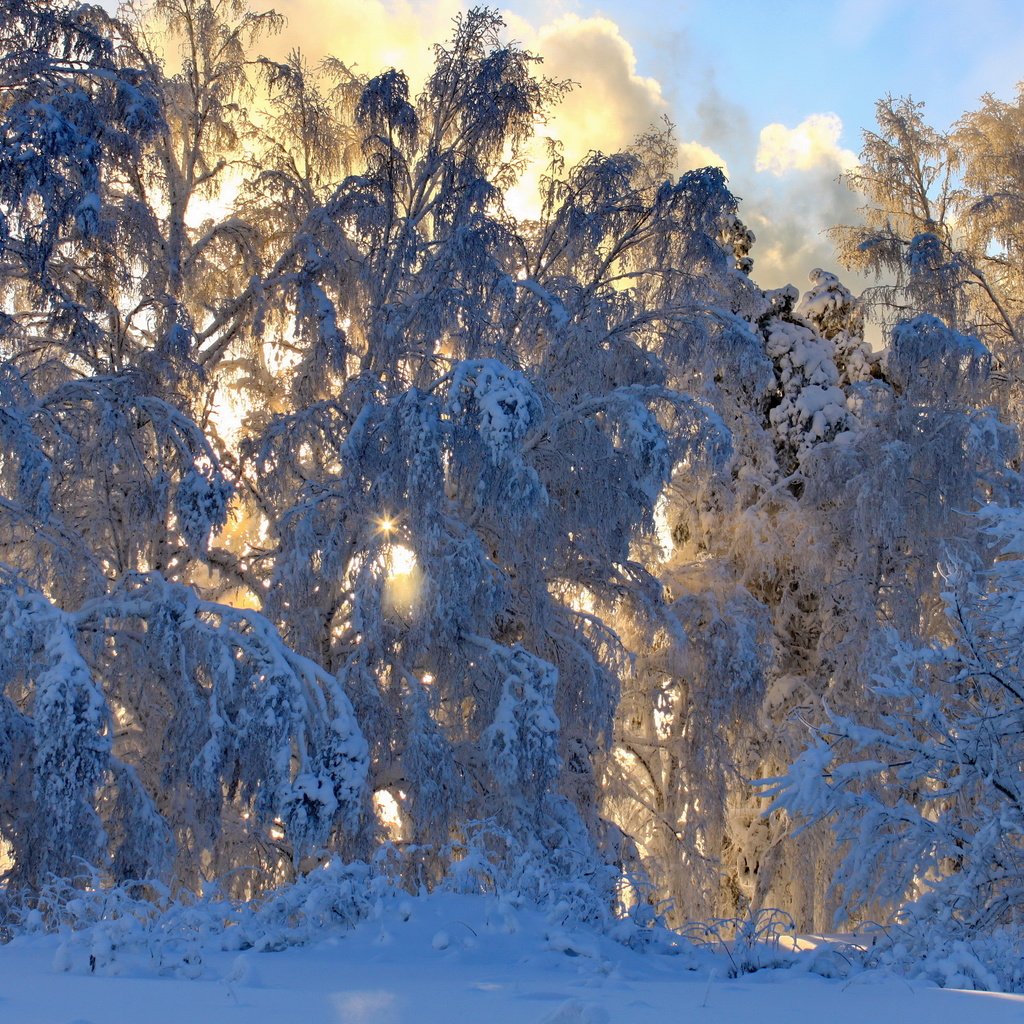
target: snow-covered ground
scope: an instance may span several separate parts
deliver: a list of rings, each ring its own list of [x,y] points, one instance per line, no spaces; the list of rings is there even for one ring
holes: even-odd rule
[[[213,939],[175,959],[142,944],[125,950],[111,949],[93,936],[27,935],[0,947],[0,1020],[8,1024],[204,1024],[290,1024],[427,1024],[457,1022],[489,1024],[615,1024],[619,1022],[725,1022],[863,1024],[892,1021],[901,1024],[1020,1022],[1024,1017],[1024,998],[942,989],[880,971],[848,974],[841,951],[800,956],[790,968],[766,969],[731,980],[728,957],[710,952],[638,952],[608,939],[561,926],[539,912],[513,907],[494,898],[442,894],[424,898],[383,898],[374,913],[352,930],[335,932],[314,943],[265,952],[225,950]]]

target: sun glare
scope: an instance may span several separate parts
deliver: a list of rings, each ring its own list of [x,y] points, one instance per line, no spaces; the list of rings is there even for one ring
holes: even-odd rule
[[[587,614],[593,614],[595,610],[594,592],[582,586],[573,588],[569,591],[568,598],[568,604],[575,611]]]
[[[393,544],[390,549],[388,564],[389,577],[393,578],[408,575],[415,570],[417,563],[415,553],[409,548],[400,544]]]
[[[404,837],[404,827],[400,805],[395,796],[389,790],[377,790],[373,796],[373,804],[377,819],[389,839],[394,842],[401,841]],[[404,797],[404,793],[399,790],[400,796]]]
[[[418,564],[415,552],[410,548],[391,539],[398,528],[398,520],[390,514],[386,514],[376,521],[377,531],[387,539],[377,557],[385,578],[383,594],[385,607],[403,619],[407,619],[414,614],[418,606],[423,582],[423,574]]]

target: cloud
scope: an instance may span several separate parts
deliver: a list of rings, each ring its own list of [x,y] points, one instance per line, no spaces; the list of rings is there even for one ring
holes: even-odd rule
[[[711,71],[699,103],[677,111],[684,118],[684,140],[678,146],[678,171],[709,165],[724,167],[743,203],[739,212],[759,237],[754,250],[756,278],[768,288],[792,281],[803,284],[810,269],[822,265],[836,270],[831,244],[820,228],[854,219],[858,200],[835,179],[856,161],[853,153],[839,145],[843,125],[835,114],[815,113],[794,128],[769,124],[757,135],[746,111],[717,92]],[[630,145],[637,136],[676,114],[659,79],[641,73],[634,49],[614,19],[564,12],[540,22],[506,11],[507,36],[544,58],[538,72],[555,80],[571,80],[577,84],[538,129],[538,136],[559,138],[568,166],[595,150],[611,153]],[[274,5],[289,20],[283,34],[263,41],[263,47],[279,57],[298,46],[312,63],[329,52],[354,65],[358,72],[371,75],[393,65],[405,70],[416,93],[433,67],[432,43],[450,38],[453,20],[463,7],[459,0],[362,0],[358,4],[324,3],[320,0],[275,0]],[[532,152],[536,160],[506,197],[509,207],[520,216],[536,216],[540,205],[538,190],[543,144],[539,139]]]
[[[735,160],[742,155],[744,162],[753,152],[753,131],[749,115],[743,107],[725,97],[717,87],[713,68],[708,68],[704,81],[703,90],[694,109],[694,129],[705,142],[717,148],[727,148]]]
[[[596,149],[610,154],[627,146],[640,134],[661,123],[671,110],[658,80],[638,73],[636,54],[613,19],[602,16],[581,17],[570,12],[539,25],[506,11],[507,35],[544,59],[539,72],[556,81],[568,80],[576,84],[538,128],[538,140],[532,148],[533,164],[509,197],[511,207],[522,214],[536,215],[540,204],[538,192],[545,136],[559,139],[567,164],[571,166]],[[278,58],[299,47],[312,64],[328,53],[341,58],[361,73],[371,75],[393,65],[407,72],[414,94],[427,78],[433,62],[432,44],[450,37],[453,20],[463,7],[457,0],[363,0],[358,4],[325,4],[320,0],[275,0],[274,7],[288,19],[282,34],[262,40],[261,49]],[[679,170],[708,165],[725,166],[725,160],[704,143],[694,140],[679,144]]]
[[[857,291],[868,283],[865,279],[839,267],[827,230],[834,225],[857,222],[862,199],[843,183],[840,176],[857,164],[856,154],[841,145],[842,121],[834,113],[813,113],[792,129],[776,122],[761,129],[751,168],[737,183],[746,199],[739,213],[758,237],[751,254],[755,262],[754,276],[762,287],[772,288],[791,283],[806,288],[807,274],[817,266],[837,273],[847,285]]]
[[[843,278],[850,276],[837,268],[833,245],[826,233],[828,226],[855,221],[860,199],[827,172],[819,170],[782,188],[760,189],[741,212],[759,240],[752,253],[755,260],[755,277],[765,287],[777,287],[787,283],[803,284],[810,269],[821,266],[838,273]]]
[[[611,154],[629,146],[637,137],[653,127],[657,129],[672,112],[658,80],[638,73],[636,54],[613,19],[597,15],[585,18],[569,13],[538,27],[514,14],[506,14],[510,35],[543,58],[542,73],[555,80],[570,80],[576,85],[551,112],[546,124],[539,126],[537,143],[533,148],[534,161],[506,198],[509,208],[521,216],[536,216],[540,206],[538,188],[544,137],[559,139],[567,165],[578,162],[593,150]],[[708,165],[725,166],[725,159],[704,143],[694,140],[678,144],[678,171]]]
[[[726,160],[712,148],[696,141],[681,142],[678,147],[679,170],[689,170],[701,167],[712,166],[721,167],[728,177],[729,171]]]
[[[725,156],[731,166],[730,187],[742,200],[738,215],[753,231],[757,240],[751,254],[754,259],[753,276],[760,286],[771,289],[790,283],[806,289],[807,274],[817,266],[836,272],[849,287],[856,289],[867,283],[838,266],[827,230],[832,225],[857,222],[860,199],[839,180],[842,172],[855,162],[852,153],[840,146],[842,123],[834,114],[813,114],[792,130],[781,125],[769,126],[778,130],[759,135],[746,110],[720,93],[711,70],[687,127],[702,142]]]
[[[630,145],[637,136],[677,115],[682,119],[683,140],[678,145],[678,171],[709,165],[724,167],[737,194],[743,197],[740,213],[756,233],[755,275],[761,286],[772,287],[791,281],[803,283],[809,270],[820,265],[836,270],[831,244],[820,229],[855,219],[857,200],[836,180],[840,172],[855,163],[855,156],[840,145],[842,125],[836,114],[813,113],[793,129],[774,123],[757,132],[744,108],[720,94],[715,85],[713,68],[702,69],[703,93],[695,105],[691,96],[675,110],[660,79],[641,73],[635,51],[617,23],[609,17],[559,13],[540,22],[506,11],[507,35],[544,59],[538,72],[553,79],[578,83],[538,128],[539,139],[531,151],[535,161],[507,196],[508,207],[521,216],[536,216],[540,205],[538,190],[544,136],[560,139],[568,166],[595,150],[612,153]],[[454,18],[464,9],[460,0],[362,0],[358,3],[325,3],[321,0],[274,0],[274,7],[288,19],[283,33],[260,40],[259,49],[278,59],[298,47],[312,64],[328,54],[339,57],[361,74],[373,75],[393,65],[407,72],[414,95],[425,81],[433,65],[432,44],[450,38]],[[675,76],[681,38],[672,37],[672,62],[660,65],[666,82]]]
[[[761,129],[755,165],[757,172],[769,172],[779,177],[790,170],[805,171],[823,167],[843,171],[856,165],[857,157],[852,151],[842,148],[839,143],[843,128],[841,119],[833,113],[813,113],[794,128],[790,129],[779,123],[770,124]]]
[[[540,72],[555,80],[569,80],[578,84],[553,111],[548,124],[541,127],[541,134],[557,137],[562,141],[567,162],[574,163],[595,149],[614,153],[671,112],[658,80],[638,74],[635,52],[614,21],[604,16],[582,17],[568,13],[538,27],[517,14],[505,12],[508,36],[544,58]],[[312,63],[329,53],[353,65],[356,71],[370,76],[393,65],[407,72],[414,93],[423,84],[433,64],[432,44],[450,38],[453,20],[464,7],[458,0],[362,0],[358,3],[325,3],[321,0],[275,0],[274,7],[288,19],[286,29],[278,36],[262,40],[262,49],[279,58],[298,46]]]
[[[273,7],[288,20],[281,34],[261,40],[260,50],[280,59],[297,47],[312,64],[329,54],[349,64],[357,73],[373,76],[393,66],[405,71],[415,92],[425,80],[433,64],[432,44],[450,38],[453,20],[463,7],[459,0],[432,0],[428,4],[417,0],[361,0],[357,3],[326,3],[321,0],[274,0]]]
[[[510,34],[544,59],[543,74],[558,80],[570,80],[577,84],[555,109],[544,133],[561,139],[568,163],[575,162],[592,150],[613,152],[629,144],[636,136],[657,124],[671,112],[658,80],[638,74],[635,52],[614,21],[604,16],[580,17],[574,14],[567,14],[537,28],[521,17],[507,14]]]
[[[817,227],[852,220],[857,202],[835,177],[854,162],[854,155],[840,146],[841,122],[834,114],[812,114],[792,130],[780,124],[765,127],[758,138],[745,110],[721,96],[711,80],[685,126],[685,140],[678,145],[678,171],[709,165],[734,168],[733,188],[745,198],[740,211],[759,238],[754,250],[756,278],[770,288],[791,281],[803,284],[810,269],[821,264],[835,269],[831,243]],[[596,150],[611,154],[675,113],[658,79],[641,73],[633,47],[612,18],[564,13],[539,24],[506,10],[507,36],[543,58],[539,72],[555,80],[571,80],[577,84],[538,129],[538,136],[559,138],[569,166]],[[326,4],[319,0],[275,0],[275,7],[289,19],[283,34],[262,42],[279,57],[298,45],[312,63],[330,52],[369,75],[394,65],[408,72],[414,93],[425,81],[433,61],[431,44],[450,37],[453,19],[463,7],[457,0],[362,0],[357,4]],[[539,139],[532,152],[536,160],[506,197],[509,207],[520,216],[537,216],[540,204],[538,189],[543,145]]]
[[[757,241],[751,253],[754,259],[753,277],[762,288],[774,288],[794,283],[803,291],[807,286],[807,276],[812,269],[820,267],[836,274],[855,293],[871,283],[868,279],[839,266],[827,229],[835,225],[856,223],[859,218],[858,210],[864,198],[846,188],[834,165],[816,167],[802,173],[778,178],[764,174],[750,176],[740,216],[754,232]]]

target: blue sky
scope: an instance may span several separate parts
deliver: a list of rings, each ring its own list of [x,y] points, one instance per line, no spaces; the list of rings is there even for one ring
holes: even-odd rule
[[[937,127],[947,127],[986,91],[1011,100],[1024,73],[1024,4],[1019,0],[976,0],[972,5],[944,0],[837,0],[817,3],[804,0],[690,0],[677,4],[634,0],[628,3],[570,4],[580,15],[601,11],[615,20],[636,52],[638,72],[658,78],[683,137],[695,137],[727,160],[734,189],[751,203],[767,205],[774,221],[785,220],[787,202],[798,217],[790,232],[802,222],[821,243],[801,255],[825,261],[829,242],[818,234],[835,214],[851,213],[857,202],[833,180],[795,170],[779,176],[757,172],[751,164],[763,126],[776,122],[792,128],[816,113],[836,113],[842,125],[838,147],[859,152],[862,128],[873,126],[875,100],[887,93],[924,100],[929,117]],[[794,260],[781,257],[766,284],[802,277],[797,253]],[[762,240],[773,236],[773,228],[753,225]]]
[[[987,90],[1009,99],[1024,73],[1024,4],[1019,0],[974,0],[971,4],[941,0],[693,0],[675,3],[632,0],[601,4],[566,3],[559,6],[579,14],[602,13],[617,21],[637,52],[639,70],[659,78],[676,106],[681,123],[688,118],[689,99],[709,81],[760,125],[773,121],[794,124],[813,111],[835,111],[848,128],[847,143],[856,148],[859,127],[871,119],[875,100],[887,92],[925,100],[938,123],[948,124]],[[552,4],[535,2],[514,5],[539,18]]]
[[[837,270],[824,229],[855,218],[858,200],[836,179],[860,149],[862,128],[873,126],[875,101],[887,93],[922,99],[935,126],[947,127],[986,91],[1011,100],[1024,73],[1024,3],[1019,0],[975,0],[972,7],[944,0],[842,0],[685,0],[673,4],[638,0],[597,4],[576,0],[518,0],[508,7],[529,24],[557,24],[560,18],[609,18],[632,49],[637,76],[655,79],[682,140],[702,143],[726,162],[733,190],[745,200],[740,212],[757,233],[756,272],[762,284],[804,283],[808,271],[818,264]],[[810,145],[812,151],[802,166],[764,151],[766,126],[783,125],[773,136],[777,145]],[[857,289],[867,282],[848,280]]]
[[[791,281],[802,286],[814,265],[837,270],[824,229],[855,218],[858,201],[837,179],[859,151],[861,129],[872,125],[875,100],[887,93],[922,99],[935,126],[946,127],[987,91],[1010,100],[1024,74],[1024,0],[974,0],[971,6],[946,0],[685,0],[661,4],[652,0],[511,0],[502,5],[513,37],[545,57],[547,72],[582,83],[550,128],[565,141],[569,157],[581,156],[590,147],[613,150],[665,115],[679,127],[681,165],[722,161],[734,191],[745,200],[740,213],[757,235],[755,276],[769,288]],[[274,0],[273,5],[290,19],[284,34],[268,46],[282,53],[298,44],[312,60],[329,51],[370,74],[393,64],[405,68],[414,80],[429,65],[429,45],[447,36],[452,16],[467,5],[457,0]],[[842,274],[855,289],[864,284]]]

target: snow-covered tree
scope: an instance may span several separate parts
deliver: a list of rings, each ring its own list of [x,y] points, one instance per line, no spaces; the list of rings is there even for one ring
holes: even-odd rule
[[[866,228],[846,231],[852,258],[895,277],[887,352],[867,350],[860,302],[828,271],[812,270],[809,290],[760,291],[751,278],[753,241],[720,169],[676,173],[672,127],[653,128],[620,153],[592,152],[572,167],[549,145],[537,219],[518,221],[504,205],[533,132],[569,85],[541,77],[536,56],[508,41],[498,13],[476,8],[458,16],[421,87],[396,68],[365,76],[338,61],[266,60],[257,48],[281,20],[236,0],[164,0],[123,7],[119,22],[92,8],[10,2],[0,25],[0,309],[0,837],[13,881],[30,887],[87,862],[107,880],[146,875],[195,889],[211,879],[249,896],[336,856],[370,859],[388,839],[388,862],[410,887],[456,876],[570,902],[578,914],[607,915],[623,873],[677,922],[782,904],[806,926],[827,927],[834,911],[920,897],[968,928],[1013,925],[1009,846],[984,824],[995,813],[1010,822],[1012,712],[999,704],[1016,669],[1005,642],[1017,611],[1016,438],[989,406],[1014,373],[1013,108],[988,101],[947,136],[929,130],[917,105],[887,100],[854,182],[872,202]],[[821,819],[800,832],[749,783],[793,764],[784,792],[818,793],[818,804],[792,806],[818,820],[850,798],[849,829],[869,806],[922,808],[890,848],[922,850],[921,830],[945,822],[964,839],[960,862],[937,840],[932,860],[887,864],[892,822],[848,857]],[[833,773],[853,773],[842,791],[805,773],[807,725],[833,737]],[[994,774],[955,787],[952,759],[983,738]],[[917,761],[871,768],[851,748],[913,743]],[[972,720],[982,695],[998,712]]]
[[[833,228],[840,255],[847,265],[875,275],[879,285],[869,290],[875,314],[889,326],[922,312],[938,316],[951,327],[977,337],[992,351],[994,395],[1019,425],[1024,284],[1019,255],[1019,212],[1024,192],[1021,170],[1021,96],[1008,103],[986,94],[977,110],[966,112],[948,131],[938,131],[926,122],[923,102],[887,97],[876,104],[878,131],[865,131],[860,165],[846,177],[850,188],[864,195],[863,223]]]
[[[4,378],[4,510],[14,639],[4,682],[6,735],[21,737],[2,762],[11,795],[1,829],[12,845],[16,876],[30,882],[81,857],[116,875],[169,872],[184,883],[253,863],[258,871],[235,885],[248,892],[275,881],[323,845],[366,856],[376,838],[370,796],[390,795],[434,870],[473,820],[493,819],[519,866],[544,859],[562,881],[601,874],[601,900],[612,900],[597,786],[629,650],[588,602],[631,603],[634,617],[658,616],[658,583],[633,556],[633,544],[653,527],[655,501],[676,465],[710,465],[726,450],[726,430],[657,354],[668,341],[689,352],[712,331],[708,299],[742,278],[720,237],[736,208],[717,171],[664,180],[653,143],[552,176],[543,222],[520,227],[502,209],[502,189],[514,179],[518,149],[563,86],[535,76],[535,57],[501,41],[498,16],[478,9],[460,18],[418,99],[396,69],[363,81],[335,62],[313,72],[297,56],[283,64],[251,60],[250,43],[275,21],[234,2],[165,2],[128,13],[102,51],[114,68],[139,67],[155,111],[131,158],[97,165],[95,237],[74,238],[52,271],[91,331],[89,344],[17,300]],[[231,384],[264,403],[238,426],[243,457],[225,459],[212,397]],[[59,715],[50,709],[54,673],[64,679],[75,750],[44,756],[60,768],[51,788],[30,782]],[[64,785],[73,817],[64,832],[34,835],[32,861],[22,822]],[[250,125],[240,108],[252,85],[247,68],[259,68],[270,90],[268,122]],[[58,672],[33,630],[52,620],[68,638]],[[215,594],[261,607],[268,618],[209,600]],[[33,288],[31,268],[19,267],[18,282]],[[143,833],[162,837],[147,857]],[[240,175],[236,200],[224,191]]]
[[[204,601],[193,587],[210,555],[210,535],[224,526],[233,489],[219,465],[218,445],[190,415],[201,406],[204,378],[195,351],[168,351],[166,305],[192,300],[171,292],[166,242],[188,219],[168,198],[169,165],[153,159],[184,140],[162,73],[127,25],[111,23],[99,9],[10,4],[5,7],[4,158],[12,163],[2,194],[6,314],[0,380],[0,485],[5,641],[0,697],[3,712],[1,835],[13,852],[13,879],[35,885],[51,872],[73,874],[84,861],[115,877],[169,875],[189,884],[260,857],[266,872],[239,884],[252,892],[334,837],[359,835],[365,795],[365,745],[337,680],[284,646],[273,626],[259,615]],[[196,48],[224,43],[226,59],[240,54],[210,5],[186,5],[179,14],[199,13],[202,31],[188,34]],[[191,162],[190,187],[201,185],[206,150]],[[223,103],[230,97],[210,87],[206,99]],[[241,5],[221,9],[247,20]],[[285,839],[273,847],[277,819]]]
[[[174,866],[177,880],[192,885],[257,856],[278,820],[293,863],[323,846],[334,831],[357,834],[364,801],[366,746],[344,692],[333,677],[284,646],[272,625],[258,614],[200,600],[190,588],[169,583],[157,574],[127,574],[112,591],[64,612],[8,570],[0,589],[5,646],[0,669],[4,784],[0,833],[13,850],[14,882],[37,884],[50,873],[70,875],[91,863],[118,879],[162,877]],[[242,892],[261,888],[267,878],[241,880]],[[267,870],[281,870],[272,852]]]
[[[802,820],[829,820],[843,851],[843,860],[834,882],[841,892],[840,911],[848,920],[869,911],[897,914],[916,956],[959,956],[983,986],[993,983],[981,963],[995,967],[997,984],[1020,985],[1017,941],[1022,884],[1021,702],[1024,697],[1019,651],[1022,537],[1020,509],[987,505],[977,515],[979,528],[990,543],[996,559],[983,568],[950,562],[943,570],[947,640],[915,645],[890,635],[890,659],[871,684],[875,707],[870,717],[855,718],[834,711],[816,731],[815,742],[772,788],[778,802]]]
[[[993,495],[1015,493],[1013,435],[986,407],[989,355],[982,346],[928,316],[900,326],[887,355],[870,354],[862,339],[858,304],[833,275],[814,271],[810,291],[798,302],[794,288],[771,293],[716,341],[713,375],[702,386],[732,430],[733,456],[716,472],[691,472],[671,484],[664,508],[673,543],[659,574],[669,588],[681,624],[676,637],[641,641],[645,674],[636,691],[627,688],[620,710],[621,743],[634,748],[625,774],[636,781],[635,798],[617,801],[615,814],[644,845],[652,874],[685,915],[736,913],[749,906],[784,905],[807,927],[828,927],[833,913],[831,839],[821,827],[794,836],[781,816],[763,817],[765,803],[743,780],[780,772],[803,748],[803,719],[814,720],[825,705],[855,713],[869,705],[863,684],[881,665],[882,637],[888,628],[916,641],[937,629],[941,605],[935,567],[954,545],[969,559],[985,547],[964,525],[964,513]],[[740,355],[748,371],[734,380],[723,370]],[[713,635],[714,671],[704,659]],[[665,811],[674,785],[677,805]],[[677,864],[663,851],[675,844]],[[715,766],[703,774],[688,765]]]
[[[7,0],[0,7],[0,222],[0,266],[5,304],[0,333],[5,345],[37,350],[39,337],[55,333],[67,351],[88,361],[103,344],[103,331],[96,322],[95,296],[82,265],[86,251],[94,258],[108,240],[112,224],[102,216],[104,180],[118,168],[124,169],[138,161],[141,146],[159,129],[160,109],[151,84],[140,71],[117,60],[111,21],[100,7],[43,0],[30,2]]]
[[[841,717],[847,722],[878,723],[878,692],[869,681],[893,675],[889,653],[896,644],[909,650],[948,641],[950,623],[944,615],[940,567],[953,558],[965,565],[983,564],[989,546],[970,513],[994,496],[1013,501],[1020,485],[1011,467],[1016,454],[1016,437],[983,402],[987,394],[988,352],[974,339],[960,335],[932,317],[922,316],[896,327],[889,350],[875,369],[878,378],[864,383],[857,393],[857,436],[852,442],[816,453],[801,500],[831,538],[815,615],[824,627],[817,640],[817,682],[801,685],[802,698],[787,710],[799,712],[799,727],[788,731],[786,745],[763,767],[785,766],[805,744],[799,733],[810,723]],[[818,927],[829,927],[828,914],[842,909],[841,891],[828,870],[818,881],[823,914],[817,917]],[[784,842],[777,852],[789,858],[806,843],[821,850],[824,839],[820,825]],[[857,844],[849,849],[845,868],[851,870],[864,846]],[[783,820],[773,815],[763,827],[787,832]],[[802,761],[789,775],[796,786],[805,765]]]

